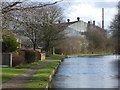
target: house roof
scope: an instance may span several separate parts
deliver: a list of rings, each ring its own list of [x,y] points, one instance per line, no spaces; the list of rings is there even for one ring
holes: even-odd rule
[[[89,24],[81,20],[79,21],[68,22],[62,23],[60,24],[66,24],[68,26],[75,23],[80,22],[80,21],[85,23],[87,24]],[[90,24],[90,26],[91,26],[98,29],[98,30],[105,31],[106,31],[106,30],[96,25]]]

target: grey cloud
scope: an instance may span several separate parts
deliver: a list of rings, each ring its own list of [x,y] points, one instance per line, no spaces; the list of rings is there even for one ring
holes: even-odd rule
[[[117,2],[95,2],[94,7],[97,8],[103,8],[101,7],[106,8],[112,8],[117,6]]]

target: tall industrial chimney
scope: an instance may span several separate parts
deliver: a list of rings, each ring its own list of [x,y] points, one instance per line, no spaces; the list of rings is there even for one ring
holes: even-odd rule
[[[104,30],[104,8],[102,8],[102,27]]]

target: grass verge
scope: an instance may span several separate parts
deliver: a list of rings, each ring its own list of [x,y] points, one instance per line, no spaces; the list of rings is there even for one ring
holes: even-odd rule
[[[49,77],[52,73],[52,72],[59,63],[61,60],[52,60],[52,62],[51,62],[46,66],[41,69],[40,68],[34,76],[33,76],[31,81],[29,81],[29,82],[26,86],[26,88],[45,88],[47,84],[49,81]]]
[[[114,53],[110,52],[95,52],[97,53],[92,53],[94,54],[90,53],[81,54],[77,54],[67,55],[70,56],[88,56],[101,55],[109,55]]]
[[[31,67],[37,65],[41,65],[47,61],[48,60],[42,60],[44,61],[40,61],[29,64],[23,66],[11,67],[13,68],[6,67],[0,68],[0,69],[2,72],[2,81],[3,83],[8,81],[13,78],[21,74],[27,70]],[[52,63],[49,65],[53,64],[53,66],[57,64],[59,60],[61,60],[64,56],[63,55],[59,55],[55,54],[57,55],[52,55],[48,57],[47,58],[47,59],[51,59],[52,60],[53,58],[53,63]],[[46,68],[47,68],[50,67],[50,70],[52,70],[52,67],[51,66],[46,66]],[[58,60],[54,60],[54,58],[57,58]],[[46,70],[47,73],[47,69]],[[49,72],[49,69],[48,70]],[[50,75],[50,72],[49,73]],[[44,73],[43,74],[44,76]]]
[[[13,68],[6,67],[0,68],[1,71],[2,69],[2,81],[3,83],[19,75],[20,74],[21,74],[25,71],[31,67],[35,65],[40,65],[44,63],[46,61],[40,61],[36,62],[22,66],[12,67]]]

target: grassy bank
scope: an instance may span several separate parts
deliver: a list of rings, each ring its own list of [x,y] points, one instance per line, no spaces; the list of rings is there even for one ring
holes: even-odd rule
[[[36,62],[22,66],[12,67],[13,68],[6,67],[0,68],[1,70],[2,68],[2,82],[5,82],[17,76],[25,71],[31,67],[35,65],[40,65],[44,63],[46,61],[38,61],[40,62]]]
[[[76,54],[66,55],[69,56],[88,56],[101,55],[109,55],[114,53],[110,52],[97,52],[95,53],[88,53],[80,54]]]
[[[38,72],[33,76],[31,81],[26,85],[26,88],[45,88],[47,84],[49,81],[49,77],[52,73],[52,72],[55,68],[58,64],[59,66],[59,62],[62,60],[52,60],[52,62],[47,65],[48,66],[41,68],[43,69],[38,70]]]
[[[47,66],[42,68],[43,69],[39,69],[37,73],[33,76],[31,81],[26,85],[26,88],[45,88],[47,84],[49,81],[49,77],[52,73],[52,72],[56,67],[57,66],[58,66],[61,60],[61,59],[65,57],[65,55],[60,55],[54,54],[56,55],[52,55],[48,57],[47,58],[46,62],[48,59],[48,61],[52,60],[51,61]]]
[[[51,60],[55,58],[59,60],[54,60],[52,61],[54,62],[49,65],[53,64],[51,65],[55,66],[59,63],[57,62],[61,60],[61,58],[65,57],[61,55],[52,55],[48,57],[47,58],[47,59],[42,61],[36,62],[22,66],[19,66],[10,68],[8,67],[0,68],[0,71],[2,68],[2,82],[5,82],[21,74],[27,70],[31,67],[37,65],[41,65],[47,61],[49,58]],[[46,72],[47,73],[50,74],[50,72],[48,73],[48,71],[52,70],[53,67],[52,67],[48,65],[49,66],[44,67],[46,68],[50,68],[51,69],[46,69],[46,70],[43,74]]]

